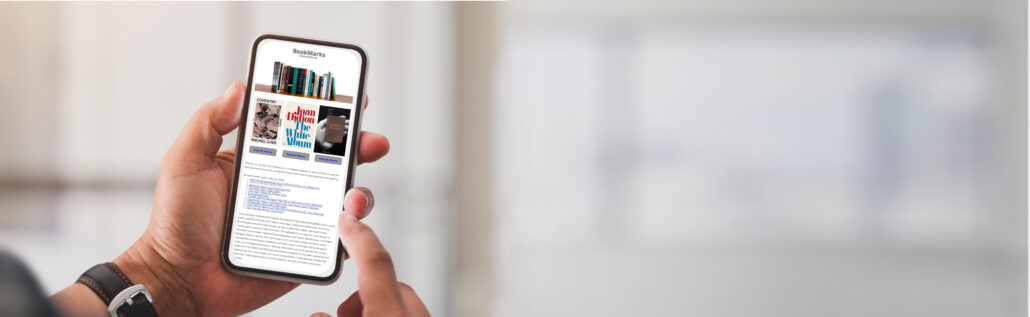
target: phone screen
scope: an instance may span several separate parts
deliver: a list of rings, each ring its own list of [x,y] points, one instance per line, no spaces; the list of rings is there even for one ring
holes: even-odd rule
[[[229,235],[225,250],[228,263],[233,269],[308,279],[322,279],[334,276],[339,270],[340,246],[337,230],[338,214],[342,211],[344,194],[351,185],[359,118],[359,103],[362,95],[365,57],[358,47],[343,47],[271,37],[262,37],[257,42],[253,52],[249,90],[241,123],[235,181],[232,190],[227,228]]]

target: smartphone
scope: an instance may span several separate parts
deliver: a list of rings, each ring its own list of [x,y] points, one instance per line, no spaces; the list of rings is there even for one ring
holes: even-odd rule
[[[255,40],[252,48],[247,86],[238,134],[234,177],[230,188],[221,255],[225,268],[237,274],[312,284],[330,284],[340,275],[344,251],[337,232],[337,217],[342,211],[345,192],[352,187],[363,105],[367,61],[366,52],[354,45],[276,35],[262,35]]]

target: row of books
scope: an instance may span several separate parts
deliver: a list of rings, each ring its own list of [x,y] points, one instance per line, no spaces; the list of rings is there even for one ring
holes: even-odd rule
[[[285,93],[303,96],[335,100],[336,96],[335,91],[335,80],[330,72],[319,75],[315,71],[303,68],[293,67],[277,61],[274,63],[273,76],[273,82],[271,86],[271,91],[278,93]]]

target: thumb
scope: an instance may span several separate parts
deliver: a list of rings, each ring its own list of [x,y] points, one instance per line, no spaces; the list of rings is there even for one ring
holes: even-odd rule
[[[190,120],[179,136],[169,153],[170,156],[189,157],[198,157],[195,155],[201,154],[205,157],[213,157],[218,151],[222,142],[222,135],[226,134],[239,127],[243,94],[243,85],[237,81],[233,81],[221,96],[209,102],[194,113]]]

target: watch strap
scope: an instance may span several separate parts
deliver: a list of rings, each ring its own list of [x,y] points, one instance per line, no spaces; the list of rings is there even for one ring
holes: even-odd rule
[[[109,262],[95,265],[80,276],[77,282],[86,286],[93,290],[109,309],[112,315],[133,317],[138,316],[158,316],[145,288],[135,287],[126,294],[120,294],[134,285],[125,273],[113,263]],[[112,308],[112,301],[117,298],[127,298],[127,300],[115,302]]]

